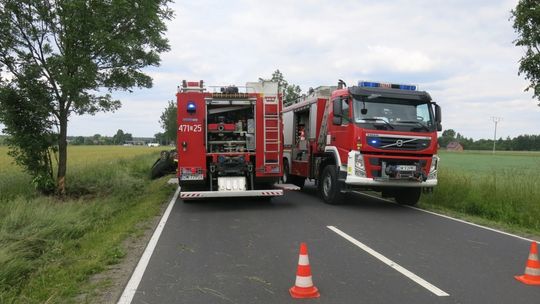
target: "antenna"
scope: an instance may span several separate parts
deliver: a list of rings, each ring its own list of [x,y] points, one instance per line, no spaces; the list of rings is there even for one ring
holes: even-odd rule
[[[501,117],[495,117],[493,116],[489,119],[494,122],[494,135],[493,148],[493,152],[491,153],[495,154],[496,148],[496,141],[497,125],[499,122],[503,120],[503,118]]]

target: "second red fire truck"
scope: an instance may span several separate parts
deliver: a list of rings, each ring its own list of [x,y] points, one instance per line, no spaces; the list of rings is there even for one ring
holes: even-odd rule
[[[177,146],[178,156],[178,179],[181,190],[180,197],[185,200],[215,197],[234,197],[253,196],[270,197],[282,195],[282,190],[275,187],[287,188],[287,185],[274,185],[282,176],[283,161],[282,108],[282,97],[279,92],[277,83],[269,81],[250,82],[244,87],[231,86],[217,87],[205,87],[203,81],[191,82],[184,81],[177,94],[178,116]],[[298,188],[291,185],[289,189]]]
[[[283,155],[284,180],[302,188],[306,179],[315,179],[319,193],[326,203],[340,203],[342,194],[351,191],[367,190],[381,192],[383,197],[393,197],[398,203],[412,205],[418,202],[423,188],[429,191],[437,184],[437,131],[441,130],[441,113],[440,108],[425,91],[419,91],[415,85],[406,85],[360,81],[357,86],[347,87],[341,80],[337,87],[319,87],[297,103],[283,109],[285,151]]]

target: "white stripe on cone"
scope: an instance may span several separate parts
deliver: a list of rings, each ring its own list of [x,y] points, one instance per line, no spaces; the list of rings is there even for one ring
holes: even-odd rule
[[[295,286],[304,288],[313,287],[312,276],[302,277],[304,276],[298,276],[297,274],[296,279]]]
[[[309,265],[309,260],[308,255],[299,255],[299,258],[298,265],[306,266]]]
[[[526,267],[525,272],[526,275],[539,276],[540,276],[540,269],[528,267]]]

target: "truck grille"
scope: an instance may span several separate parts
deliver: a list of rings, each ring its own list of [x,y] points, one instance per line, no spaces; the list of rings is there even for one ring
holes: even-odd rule
[[[399,150],[416,151],[423,150],[429,147],[431,143],[431,139],[428,137],[423,138],[419,137],[402,137],[380,136],[367,136],[367,144],[372,147],[379,149],[386,150]]]

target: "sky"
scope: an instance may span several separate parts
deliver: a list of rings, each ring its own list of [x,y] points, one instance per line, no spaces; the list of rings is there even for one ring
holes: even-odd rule
[[[169,100],[174,100],[177,86],[184,80],[204,80],[207,85],[241,85],[259,78],[270,78],[273,71],[279,69],[290,83],[299,85],[303,91],[322,85],[336,85],[338,79],[344,79],[350,86],[362,80],[417,84],[421,90],[426,90],[443,109],[443,129],[453,129],[466,136],[476,139],[493,137],[494,124],[490,117],[501,117],[502,121],[498,124],[497,137],[512,137],[522,134],[540,134],[540,110],[530,92],[524,92],[528,81],[517,75],[518,63],[524,50],[513,45],[516,35],[509,19],[511,10],[518,0],[436,0],[320,1],[316,0],[294,1],[287,0],[257,1],[178,1],[171,5],[176,17],[168,23],[168,30],[165,34],[170,41],[171,51],[162,54],[161,66],[144,69],[154,80],[153,88],[113,94],[124,104],[117,112],[71,117],[68,134],[89,136],[94,134],[113,135],[119,128],[136,136],[151,137],[160,130],[159,117]]]

